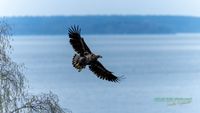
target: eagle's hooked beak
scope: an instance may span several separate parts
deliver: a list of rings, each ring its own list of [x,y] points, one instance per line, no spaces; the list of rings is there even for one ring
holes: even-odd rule
[[[100,55],[97,55],[97,58],[104,58]]]

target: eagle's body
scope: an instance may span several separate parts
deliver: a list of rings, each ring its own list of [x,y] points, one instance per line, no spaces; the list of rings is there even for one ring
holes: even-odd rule
[[[98,61],[96,60],[102,56],[97,56],[93,54],[86,54],[83,56],[81,56],[77,54],[75,54],[73,58],[73,59],[72,63],[75,68],[79,70],[79,73],[84,67],[85,69],[86,65],[88,65],[92,64],[92,62]]]
[[[112,72],[108,71],[98,60],[98,58],[102,58],[102,56],[93,54],[86,44],[84,40],[80,35],[80,30],[78,26],[74,26],[70,28],[69,29],[69,34],[70,42],[72,46],[77,53],[78,54],[75,54],[72,60],[72,63],[75,68],[78,69],[79,72],[83,69],[88,65],[90,70],[96,74],[99,78],[108,80],[109,81],[118,82],[119,80],[119,78],[113,75]]]

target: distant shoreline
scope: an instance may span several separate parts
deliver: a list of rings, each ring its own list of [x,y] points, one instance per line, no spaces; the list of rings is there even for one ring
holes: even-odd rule
[[[146,16],[142,15],[125,15],[119,16],[121,15],[116,15],[108,16],[110,15],[98,16],[94,16],[88,15],[90,16],[34,16],[12,17],[6,17],[0,18],[0,20],[4,20],[10,24],[12,28],[12,31],[14,35],[63,35],[67,34],[67,32],[68,28],[72,25],[79,25],[82,29],[82,34],[93,35],[103,35],[101,34],[107,35],[111,34],[118,35],[124,35],[122,34],[129,35],[149,35],[154,34],[158,35],[169,34],[192,33],[200,33],[200,17],[184,16],[164,16],[154,15],[156,16],[150,15]]]
[[[190,35],[195,36],[199,36],[200,38],[200,33],[178,33],[174,34],[82,34],[82,36],[174,36],[172,35],[181,36],[192,36]],[[68,37],[68,34],[52,34],[54,35],[48,34],[23,34],[13,35],[15,34],[11,35],[14,37],[18,37],[33,36],[46,36],[44,37],[49,36],[64,36]]]
[[[103,35],[110,36],[120,35],[124,36],[122,35],[128,35],[126,36],[131,35],[171,35],[186,34],[186,35],[189,34],[187,35],[192,34],[200,34],[200,33],[167,33],[163,34],[165,33],[161,34],[87,34],[81,33],[81,35],[83,35],[92,36],[98,35],[102,36],[100,35],[105,36]],[[64,34],[12,34],[12,36],[49,36],[47,35],[51,36],[55,36],[64,35],[68,36],[68,33]]]

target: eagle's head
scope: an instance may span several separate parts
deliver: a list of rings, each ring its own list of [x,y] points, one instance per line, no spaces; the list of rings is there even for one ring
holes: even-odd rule
[[[97,60],[99,58],[103,58],[101,57],[103,56],[99,55],[92,54],[91,56],[93,60]]]

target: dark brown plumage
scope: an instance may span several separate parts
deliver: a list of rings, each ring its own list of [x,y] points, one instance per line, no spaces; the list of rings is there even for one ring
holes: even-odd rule
[[[98,58],[102,58],[100,57],[102,56],[93,54],[87,45],[84,40],[81,36],[80,34],[81,30],[79,27],[80,26],[71,26],[73,27],[69,28],[68,32],[70,40],[70,43],[77,54],[75,54],[72,60],[72,63],[75,68],[79,70],[79,72],[83,69],[88,65],[90,70],[98,77],[101,79],[110,81],[115,82],[119,82],[119,77],[116,76],[111,73],[113,72],[108,71],[98,60]]]

